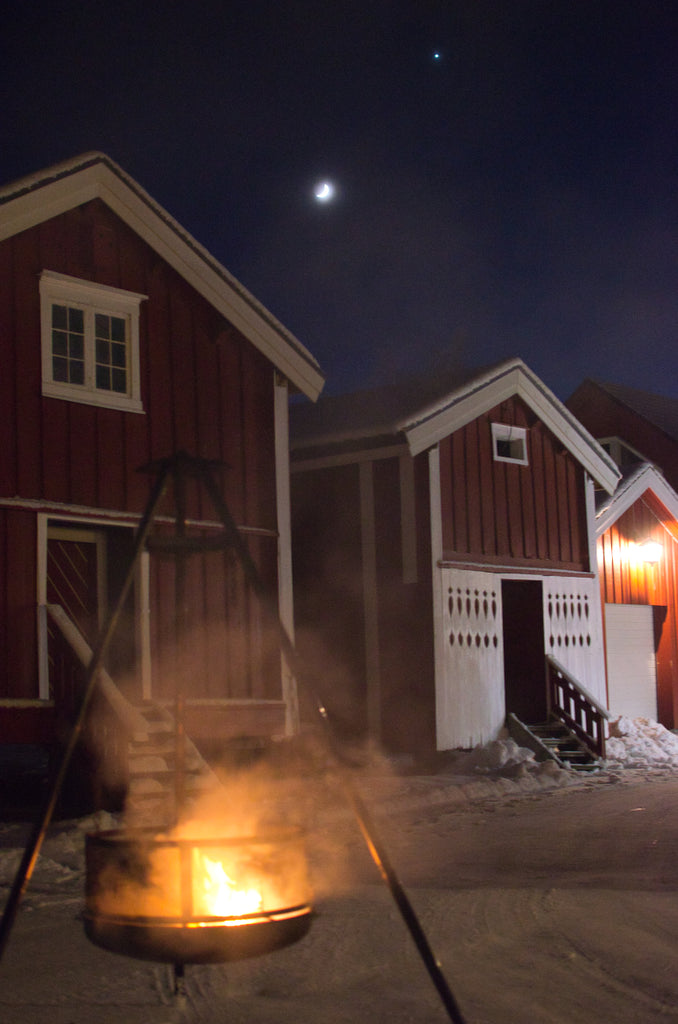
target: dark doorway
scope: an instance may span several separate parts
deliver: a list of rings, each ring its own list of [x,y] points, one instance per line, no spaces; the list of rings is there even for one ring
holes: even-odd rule
[[[534,724],[546,720],[547,714],[543,614],[542,581],[503,580],[502,587],[504,666],[506,713],[512,712],[525,724]]]

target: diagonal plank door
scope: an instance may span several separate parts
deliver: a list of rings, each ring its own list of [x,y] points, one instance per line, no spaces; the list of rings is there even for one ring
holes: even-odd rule
[[[91,530],[70,530],[66,528],[50,528],[48,535],[47,576],[47,603],[61,605],[67,615],[76,625],[91,646],[97,637],[102,616],[105,610],[102,605],[105,592],[104,577],[105,568],[104,553],[105,536],[102,532]]]

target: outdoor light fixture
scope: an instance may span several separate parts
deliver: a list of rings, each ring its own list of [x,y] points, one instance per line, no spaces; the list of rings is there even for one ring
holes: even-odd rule
[[[660,561],[663,553],[663,546],[658,542],[648,539],[638,545],[637,550],[642,561],[649,564],[654,564]]]

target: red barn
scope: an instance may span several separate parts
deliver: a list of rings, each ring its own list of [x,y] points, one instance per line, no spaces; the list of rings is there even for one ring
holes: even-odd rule
[[[678,492],[678,400],[630,387],[586,379],[566,401],[567,407],[612,455],[620,466],[624,467],[648,460],[659,468],[674,491]]]
[[[604,609],[610,710],[614,713],[656,719],[669,729],[678,726],[678,577],[677,573],[678,461],[678,399],[615,384],[585,380],[565,403],[616,461],[624,477],[612,499],[599,494],[597,519],[598,551]]]
[[[77,651],[92,643],[125,575],[137,525],[146,506],[154,476],[139,469],[181,451],[214,463],[217,484],[286,626],[292,627],[288,431],[288,392],[300,392],[315,400],[324,382],[319,367],[307,350],[145,191],[106,156],[94,152],[12,184],[0,191],[0,343],[3,359],[0,398],[0,742],[51,742],[77,704]],[[261,615],[232,559],[221,551],[190,560],[186,582],[189,720],[196,730],[212,736],[286,733],[296,728],[296,695],[275,643],[266,644]],[[106,694],[115,715],[141,699],[169,700],[175,687],[176,659],[166,657],[176,612],[172,576],[166,563],[144,555],[106,666],[112,680]],[[185,514],[189,530],[202,537],[220,526],[214,509],[197,486],[188,485]],[[159,520],[171,526],[173,513],[168,505]]]
[[[605,671],[596,551],[594,485],[612,493],[620,476],[612,459],[525,364],[516,358],[470,377],[441,374],[438,380],[322,400],[314,407],[298,405],[292,411],[293,544],[299,644],[313,661],[327,703],[349,732],[370,734],[395,752],[469,747],[496,738],[510,712],[526,723],[540,723],[554,707],[547,672],[547,656],[562,669],[558,684],[568,689],[568,702],[597,715],[605,704]]]
[[[625,469],[623,478],[613,496],[599,495],[597,516],[598,556],[604,614],[609,707],[612,714],[655,720],[672,730],[678,723],[678,496],[655,466],[640,462]]]

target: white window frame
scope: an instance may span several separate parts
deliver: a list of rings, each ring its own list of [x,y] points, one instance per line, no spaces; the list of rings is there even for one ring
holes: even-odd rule
[[[508,424],[495,423],[491,423],[492,433],[493,460],[520,465],[529,465],[527,449],[527,432],[526,428]],[[507,456],[499,454],[499,441],[509,442],[519,448],[523,454],[514,456]]]
[[[139,316],[140,304],[147,296],[45,270],[40,277],[42,362],[42,395],[65,400],[134,412],[143,412],[140,387],[139,334]],[[55,304],[82,309],[85,315],[85,382],[81,384],[54,381],[52,365],[52,306]],[[125,319],[127,327],[128,360],[127,367],[127,393],[115,392],[95,387],[95,356],[94,317],[97,312]]]

